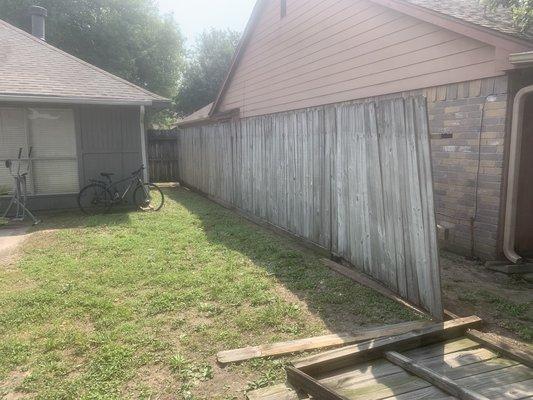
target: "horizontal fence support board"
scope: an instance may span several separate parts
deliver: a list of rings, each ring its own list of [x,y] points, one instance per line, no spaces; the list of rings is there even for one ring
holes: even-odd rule
[[[530,344],[517,342],[512,340],[492,333],[488,334],[472,329],[467,332],[467,337],[479,343],[484,346],[497,352],[504,356],[519,362],[533,369],[533,348]]]
[[[391,350],[399,351],[413,348],[438,342],[443,340],[452,339],[463,335],[467,329],[477,327],[481,324],[482,320],[475,316],[471,316],[441,323],[433,324],[431,326],[415,331],[393,337],[377,339],[346,347],[303,358],[294,363],[295,367],[311,375],[322,373],[351,365],[355,363],[380,358],[384,352]]]
[[[253,346],[226,351],[222,351],[217,354],[217,362],[224,364],[258,358],[284,355],[299,352],[351,344],[362,341],[387,336],[397,335],[427,326],[431,323],[423,320],[419,322],[409,322],[364,329],[357,332],[349,333],[334,334],[302,339],[298,339],[289,341],[257,346]]]

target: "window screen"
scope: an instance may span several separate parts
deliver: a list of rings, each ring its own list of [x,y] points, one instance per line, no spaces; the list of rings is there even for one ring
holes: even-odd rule
[[[0,108],[0,195],[11,191],[13,184],[13,180],[8,170],[5,166],[6,159],[16,159],[20,148],[27,149],[26,118],[24,109],[8,108]]]
[[[3,165],[5,159],[17,159],[18,149],[23,148],[23,158],[27,157],[29,148],[32,147],[32,154],[28,180],[28,192],[35,194],[54,194],[75,193],[79,190],[78,167],[76,152],[76,146],[75,125],[73,111],[68,109],[47,109],[43,108],[13,109],[0,109],[0,161]],[[4,167],[0,175],[0,186],[12,186],[12,178]]]

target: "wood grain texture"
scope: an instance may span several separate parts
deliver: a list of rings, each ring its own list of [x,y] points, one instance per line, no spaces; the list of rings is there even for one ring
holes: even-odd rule
[[[428,368],[403,355],[396,352],[386,352],[385,355],[386,359],[407,371],[421,378],[444,391],[462,400],[489,400],[488,398],[466,388],[463,388],[451,379]]]
[[[380,358],[385,351],[394,350],[399,351],[413,348],[460,336],[469,328],[473,328],[481,324],[481,319],[475,316],[435,324],[430,326],[416,331],[389,338],[383,338],[369,341],[335,350],[324,352],[320,354],[302,358],[294,363],[295,367],[307,373],[312,374],[322,373],[352,365],[356,363]]]
[[[349,400],[348,398],[337,393],[333,390],[323,385],[313,378],[301,371],[293,367],[289,366],[286,368],[287,380],[291,385],[297,389],[300,389],[314,398],[324,400]]]
[[[217,353],[217,362],[224,364],[258,358],[285,355],[305,351],[345,345],[381,337],[396,335],[428,326],[431,322],[422,321],[420,322],[410,322],[365,329],[350,333],[346,333],[334,334],[275,343],[223,351]]]
[[[179,176],[178,171],[177,146],[177,142],[176,138],[172,137],[157,138],[149,135],[147,151],[148,155],[150,179],[151,182],[174,182],[178,180]]]
[[[496,334],[488,334],[472,329],[467,332],[467,337],[491,349],[500,353],[506,357],[513,359],[533,369],[533,348],[530,344],[514,341]]]
[[[316,244],[353,264],[395,293],[427,311],[437,320],[443,319],[432,178],[426,104],[424,97],[391,99],[372,102],[348,103],[184,128],[177,137],[179,181],[212,197]]]
[[[246,396],[248,400],[305,400],[308,398],[305,396],[299,396],[294,389],[286,384],[280,384],[269,387],[259,389],[249,392],[248,392]]]
[[[332,373],[325,377],[318,377],[319,380],[326,385],[335,389],[376,386],[369,391],[379,391],[387,381],[391,384],[401,381],[401,377],[406,375],[401,368],[384,359],[380,359],[355,365],[346,369]],[[450,373],[457,374],[454,370],[458,368],[473,364],[477,365],[467,370],[463,369],[458,372],[463,373],[478,373],[494,369],[502,368],[505,366],[516,365],[516,362],[510,361],[495,360],[498,355],[486,349],[475,349],[454,352],[450,352],[443,354],[439,351],[434,352],[431,356],[416,359],[412,357],[415,361],[440,373],[445,375]],[[483,364],[481,363],[490,360],[491,362]]]

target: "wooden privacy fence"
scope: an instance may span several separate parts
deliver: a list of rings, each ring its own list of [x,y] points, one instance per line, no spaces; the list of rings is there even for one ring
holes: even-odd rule
[[[328,106],[186,128],[178,134],[179,181],[317,244],[344,258],[410,301],[426,309],[437,318],[442,318],[441,290],[434,207],[426,103],[423,97]]]
[[[177,140],[178,130],[148,130],[148,155],[150,178],[151,182],[176,182],[178,179]]]

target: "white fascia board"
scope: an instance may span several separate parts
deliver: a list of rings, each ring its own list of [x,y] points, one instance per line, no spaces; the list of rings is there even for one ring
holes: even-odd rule
[[[115,99],[90,98],[68,97],[40,96],[22,95],[0,94],[0,101],[11,102],[51,103],[60,104],[65,104],[110,105],[151,106],[154,102],[151,100],[137,100]]]

